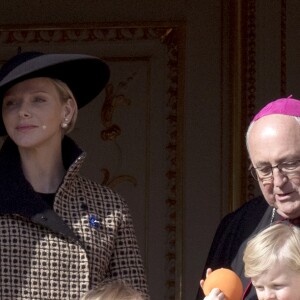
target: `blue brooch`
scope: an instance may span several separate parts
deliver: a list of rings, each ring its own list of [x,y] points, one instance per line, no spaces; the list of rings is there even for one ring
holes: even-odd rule
[[[99,229],[100,227],[100,222],[95,215],[90,215],[89,218],[89,222],[90,226],[96,229]]]

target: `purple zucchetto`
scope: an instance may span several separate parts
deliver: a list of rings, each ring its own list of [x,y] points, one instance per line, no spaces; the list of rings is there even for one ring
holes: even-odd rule
[[[291,98],[293,96],[289,96],[290,97],[275,100],[269,103],[260,110],[254,117],[252,121],[252,122],[256,121],[261,118],[268,115],[277,114],[293,116],[300,117],[300,100],[295,99]]]

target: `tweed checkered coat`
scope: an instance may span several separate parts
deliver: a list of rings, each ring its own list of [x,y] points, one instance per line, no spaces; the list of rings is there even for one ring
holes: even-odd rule
[[[131,218],[127,206],[119,196],[108,188],[95,183],[79,175],[79,170],[85,155],[70,138],[65,137],[63,141],[63,157],[67,172],[55,196],[53,209],[36,193],[25,179],[21,169],[19,155],[16,145],[8,138],[5,142],[0,153],[0,271],[0,300],[13,299],[24,299],[29,300],[40,299],[79,299],[88,290],[103,282],[122,278],[147,295],[147,289],[142,262],[139,252]]]

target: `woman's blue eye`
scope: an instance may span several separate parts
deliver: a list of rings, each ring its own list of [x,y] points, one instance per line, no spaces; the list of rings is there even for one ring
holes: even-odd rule
[[[40,97],[35,97],[34,100],[36,102],[43,102],[46,100],[44,98]]]
[[[16,101],[10,100],[5,102],[4,101],[4,106],[8,107],[12,106],[16,104]]]

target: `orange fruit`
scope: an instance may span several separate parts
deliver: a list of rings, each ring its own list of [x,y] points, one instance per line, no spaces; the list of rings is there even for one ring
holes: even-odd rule
[[[213,271],[208,275],[204,282],[203,287],[204,294],[207,296],[213,288],[219,288],[224,294],[227,300],[241,300],[243,295],[243,288],[242,283],[240,279],[236,273],[229,269],[224,268],[220,268]]]

